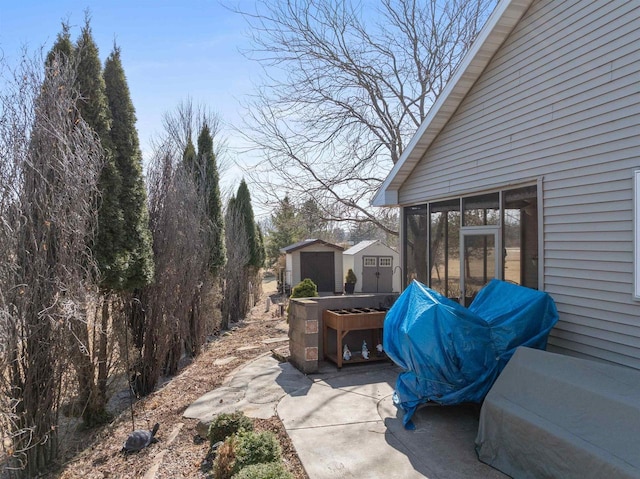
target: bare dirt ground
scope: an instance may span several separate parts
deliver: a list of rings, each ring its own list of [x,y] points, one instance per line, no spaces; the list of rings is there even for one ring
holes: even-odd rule
[[[263,296],[244,321],[233,325],[232,330],[220,336],[207,345],[205,352],[153,394],[136,402],[134,406],[135,429],[151,428],[154,423],[160,423],[159,442],[135,454],[123,455],[120,451],[124,441],[132,429],[131,410],[124,410],[110,425],[86,435],[83,441],[84,448],[67,463],[62,470],[48,476],[49,479],[61,479],[84,478],[89,479],[118,478],[168,479],[187,478],[213,478],[208,453],[208,441],[201,441],[196,432],[197,421],[183,418],[182,413],[197,398],[221,385],[228,375],[248,361],[274,349],[278,349],[286,354],[286,342],[265,344],[263,340],[287,336],[287,327],[282,317],[274,317],[275,305],[266,313],[266,301],[268,297],[275,298],[275,281],[265,282]],[[308,479],[278,416],[266,420],[255,420],[256,430],[272,430],[279,439],[282,447],[285,464],[296,479]]]

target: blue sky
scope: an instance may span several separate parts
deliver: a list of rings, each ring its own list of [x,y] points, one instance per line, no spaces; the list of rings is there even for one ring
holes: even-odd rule
[[[0,53],[11,63],[17,62],[23,45],[33,52],[42,46],[48,51],[60,31],[62,20],[70,22],[72,41],[77,39],[84,21],[84,12],[88,8],[90,12],[92,32],[100,51],[100,57],[104,61],[112,49],[115,40],[121,49],[121,55],[138,120],[137,124],[143,153],[147,160],[150,138],[160,132],[162,114],[175,108],[181,101],[191,97],[195,103],[202,103],[218,113],[223,121],[229,125],[224,133],[228,140],[232,156],[242,143],[229,126],[239,125],[242,114],[241,99],[253,90],[252,83],[258,81],[259,69],[257,63],[245,59],[238,50],[249,47],[246,32],[247,26],[242,17],[230,11],[225,6],[237,6],[239,2],[220,2],[216,0],[93,0],[0,0]],[[229,183],[239,181],[240,172],[236,168],[223,178]],[[240,6],[250,9],[252,5],[248,2]]]

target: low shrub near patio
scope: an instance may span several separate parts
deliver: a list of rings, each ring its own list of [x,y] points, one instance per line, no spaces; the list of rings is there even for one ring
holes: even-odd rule
[[[219,448],[213,466],[215,479],[229,479],[248,466],[275,462],[280,463],[282,458],[280,446],[275,435],[269,431],[259,432],[241,430],[239,432],[227,438]]]
[[[286,469],[282,463],[278,462],[274,462],[270,463],[266,463],[250,465],[242,469],[236,474],[234,475],[232,479],[293,479],[293,477]]]
[[[209,427],[207,435],[211,446],[219,441],[223,441],[230,436],[242,430],[247,431],[253,431],[253,424],[250,418],[246,417],[242,411],[236,411],[232,413],[223,413],[215,417]]]
[[[257,433],[252,431],[241,432],[236,435],[237,439],[235,451],[236,459],[234,468],[234,472],[238,472],[246,466],[255,464],[275,462],[281,460],[281,449],[276,437],[273,433],[266,431]]]
[[[319,297],[317,286],[311,279],[306,278],[293,287],[290,299],[294,298]],[[287,313],[291,312],[290,311],[290,302],[287,308]],[[287,322],[289,320],[287,316]]]

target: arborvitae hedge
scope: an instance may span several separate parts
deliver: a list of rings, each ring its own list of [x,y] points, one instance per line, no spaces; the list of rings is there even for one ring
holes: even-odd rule
[[[142,169],[142,156],[140,151],[135,112],[121,60],[119,48],[115,47],[105,63],[104,74],[105,90],[112,121],[110,132],[111,145],[114,159],[121,178],[121,186],[118,199],[123,218],[121,246],[127,257],[121,285],[122,289],[131,290],[147,285],[151,282],[154,270],[151,234],[149,228],[149,214],[147,208],[147,198]]]

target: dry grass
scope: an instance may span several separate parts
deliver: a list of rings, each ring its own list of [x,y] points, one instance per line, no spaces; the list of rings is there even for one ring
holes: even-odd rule
[[[151,479],[204,478],[209,477],[207,454],[209,442],[198,439],[196,429],[197,421],[183,418],[182,413],[197,398],[221,385],[228,375],[247,361],[270,351],[275,345],[264,344],[262,340],[287,335],[287,326],[283,320],[265,312],[265,301],[268,294],[273,294],[273,284],[266,284],[264,296],[253,309],[246,320],[238,324],[229,332],[211,342],[201,356],[152,394],[134,404],[135,428],[149,428],[156,422],[160,423],[159,442],[135,454],[123,455],[119,452],[132,427],[130,410],[125,410],[109,425],[102,429],[76,437],[83,446],[81,450],[71,458],[60,471],[49,475],[48,479],[68,479],[81,477],[88,479],[119,478],[147,478]],[[296,479],[304,479],[308,477],[304,471],[295,451],[279,419],[273,416],[270,420],[255,420],[256,430],[272,430],[280,440],[286,465]],[[231,357],[239,358],[229,364],[214,365],[215,360]],[[239,350],[242,346],[256,346],[256,348]]]

